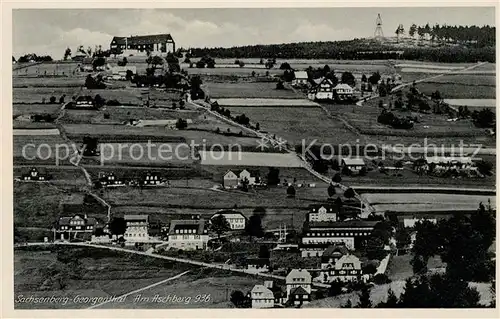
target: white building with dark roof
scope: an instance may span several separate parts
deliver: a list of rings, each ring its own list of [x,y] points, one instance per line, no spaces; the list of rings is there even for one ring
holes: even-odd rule
[[[292,86],[297,87],[306,86],[308,83],[308,75],[306,71],[297,71],[293,73],[295,74],[295,78],[296,79],[292,80]]]
[[[149,225],[149,219],[148,215],[139,215],[131,214],[129,215],[124,215],[124,219],[126,223],[126,230],[124,234],[125,244],[128,245],[133,245],[136,243],[144,243],[150,240],[148,231]]]
[[[170,248],[186,250],[202,250],[206,249],[209,238],[208,232],[206,225],[205,220],[201,219],[199,220],[172,220],[170,224],[168,236],[168,247]]]

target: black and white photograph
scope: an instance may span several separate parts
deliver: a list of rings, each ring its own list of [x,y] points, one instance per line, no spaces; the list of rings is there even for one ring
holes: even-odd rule
[[[12,109],[12,176],[7,178],[11,188],[12,222],[3,229],[13,229],[13,282],[11,304],[31,317],[39,310],[266,309],[273,318],[285,309],[346,308],[496,308],[496,5],[444,6],[358,6],[344,7],[152,8],[91,7],[79,8],[12,8],[12,107],[4,104],[6,122]]]

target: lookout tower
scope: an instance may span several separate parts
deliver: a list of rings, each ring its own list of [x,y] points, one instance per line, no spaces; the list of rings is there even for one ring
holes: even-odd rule
[[[376,20],[376,26],[374,34],[374,38],[379,40],[383,38],[384,38],[383,30],[382,29],[382,20],[380,14],[381,13],[379,13]]]

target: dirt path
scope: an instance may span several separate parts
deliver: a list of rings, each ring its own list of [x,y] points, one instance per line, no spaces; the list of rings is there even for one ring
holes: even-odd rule
[[[118,299],[146,290],[157,286],[173,280],[177,279],[190,272],[191,271],[186,271],[179,274],[156,283],[147,286],[142,288],[137,289],[128,293],[122,295],[118,297],[115,298]],[[106,301],[92,306],[86,309],[93,309],[109,303],[112,302],[112,298],[111,300]]]

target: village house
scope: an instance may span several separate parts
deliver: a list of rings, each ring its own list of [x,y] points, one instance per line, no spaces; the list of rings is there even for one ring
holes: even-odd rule
[[[353,88],[351,87],[347,84],[343,83],[338,83],[333,89],[336,95],[339,100],[347,100],[352,98],[353,96]]]
[[[308,84],[308,75],[306,71],[298,71],[296,72],[295,73],[295,79],[293,79],[291,85],[295,87],[300,87],[307,86]]]
[[[321,273],[322,278],[319,279],[325,283],[330,283],[337,280],[341,282],[347,282],[358,281],[362,279],[362,270],[361,263],[358,257],[347,252],[342,256],[338,259],[337,259],[333,265],[329,264],[325,267]]]
[[[343,255],[349,254],[349,250],[344,246],[346,245],[335,244],[337,245],[330,245],[323,253],[321,257],[321,269],[323,269],[330,268],[334,266],[336,261],[340,259]]]
[[[230,226],[231,230],[244,230],[245,228],[247,219],[246,218],[241,212],[239,212],[232,210],[220,210],[210,217],[210,220],[212,220],[216,217],[222,215],[228,222]]]
[[[139,180],[139,184],[143,186],[157,186],[161,185],[165,183],[164,179],[161,177],[159,173],[155,172],[147,172],[141,176],[141,179]]]
[[[249,258],[245,260],[246,265],[246,269],[255,272],[268,272],[270,267],[270,260],[267,258]]]
[[[86,96],[81,95],[77,97],[74,104],[74,107],[80,109],[91,109],[95,108],[95,104],[94,99],[90,96],[86,95]]]
[[[159,34],[157,35],[148,35],[124,37],[114,36],[110,44],[110,49],[112,53],[118,53],[123,52],[124,56],[133,55],[146,56],[148,52],[154,55],[165,55],[170,52],[175,52],[175,42],[170,34]]]
[[[168,247],[171,248],[186,250],[202,250],[206,249],[209,238],[207,229],[205,224],[205,220],[201,219],[199,220],[172,220],[170,224],[168,235]]]
[[[307,215],[307,220],[310,222],[333,222],[337,221],[337,209],[338,208],[333,205],[310,205],[309,209],[310,211]]]
[[[72,217],[60,217],[57,222],[55,232],[60,234],[59,240],[64,240],[71,239],[72,234],[75,239],[78,233],[93,233],[97,224],[96,218],[89,218],[85,215],[76,215]]]
[[[286,286],[287,296],[290,303],[296,306],[308,303],[310,300],[310,296],[312,289],[312,279],[311,275],[307,270],[301,269],[292,269],[286,277]]]
[[[114,66],[110,67],[111,79],[116,80],[126,80],[127,78],[127,72],[130,71],[133,75],[137,74],[137,70],[136,66]]]
[[[28,181],[46,181],[51,179],[51,176],[40,171],[36,168],[32,168],[29,172],[30,173],[22,174],[21,179],[21,180]]]
[[[350,250],[354,250],[357,245],[362,241],[366,240],[371,234],[378,221],[352,220],[345,220],[347,221],[329,222],[310,222],[304,224],[303,235],[299,248],[301,252],[302,257],[320,257],[328,247],[333,244],[343,244]]]
[[[270,288],[272,287],[272,280],[270,285],[268,281],[264,281],[264,285],[255,285],[252,289],[250,293],[251,302],[252,308],[274,308],[275,299],[274,295]]]
[[[124,215],[124,219],[126,223],[126,230],[124,234],[125,244],[128,245],[133,245],[136,243],[144,243],[149,241],[149,219],[148,215]]]
[[[341,165],[343,169],[345,168],[349,169],[352,173],[359,173],[364,167],[366,170],[366,165],[363,159],[361,158],[342,158]]]
[[[224,174],[223,179],[223,184],[224,188],[236,188],[244,183],[242,182],[247,182],[248,187],[260,182],[259,171],[255,170],[250,170],[244,169],[242,170],[229,170]]]
[[[98,179],[102,187],[109,187],[124,186],[125,184],[124,180],[120,178],[119,178],[113,173],[108,173],[100,172],[99,175],[99,179]]]
[[[299,307],[305,304],[308,304],[311,300],[311,293],[307,292],[303,287],[300,287],[293,289],[288,297],[288,303],[296,307]]]
[[[313,100],[333,100],[334,96],[334,86],[333,82],[329,79],[325,78],[323,78],[315,87],[309,90],[308,95],[308,99]]]

